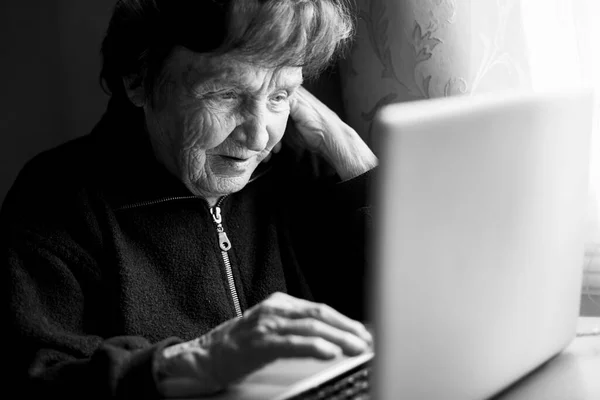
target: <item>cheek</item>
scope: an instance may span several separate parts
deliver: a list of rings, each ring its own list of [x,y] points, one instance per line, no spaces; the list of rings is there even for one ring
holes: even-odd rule
[[[194,148],[207,150],[216,147],[226,139],[236,126],[236,119],[233,113],[207,107],[199,107],[191,108],[192,107],[183,110],[181,130],[182,134],[183,148]]]

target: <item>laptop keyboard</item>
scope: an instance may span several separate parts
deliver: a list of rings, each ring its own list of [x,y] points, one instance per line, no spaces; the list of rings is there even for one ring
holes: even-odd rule
[[[367,400],[371,399],[369,394],[371,370],[371,363],[367,362],[354,368],[335,378],[299,395],[293,397],[289,400],[320,400],[324,399],[331,400]]]

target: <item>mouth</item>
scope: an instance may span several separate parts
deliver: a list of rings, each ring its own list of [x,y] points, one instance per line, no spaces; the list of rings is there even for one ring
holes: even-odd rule
[[[249,157],[240,157],[224,155],[221,155],[221,157],[225,158],[225,159],[234,161],[243,162],[247,161],[251,158]]]

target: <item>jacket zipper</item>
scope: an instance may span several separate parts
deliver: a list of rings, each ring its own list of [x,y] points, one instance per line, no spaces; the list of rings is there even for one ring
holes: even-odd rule
[[[220,206],[225,196],[220,198],[215,206],[210,208],[210,212],[216,227],[219,245],[224,263],[229,288],[234,304],[235,311],[237,318],[242,318],[242,312],[237,292],[235,286],[230,260],[227,252],[231,249],[231,243],[229,240],[222,224],[222,218]]]
[[[226,196],[224,196],[219,199],[214,207],[210,207],[209,209],[217,230],[219,244],[227,278],[229,287],[234,304],[235,312],[238,318],[242,318],[242,313],[238,295],[235,286],[230,260],[227,251],[231,250],[231,244],[223,227],[222,223],[222,219],[220,206]],[[124,210],[158,204],[171,201],[189,199],[198,199],[198,196],[180,196],[176,197],[169,197],[157,200],[140,202],[120,207],[116,210]]]
[[[144,201],[127,205],[122,206],[115,209],[118,211],[125,210],[153,205],[171,201],[180,200],[195,199],[199,198],[196,196],[178,196],[174,197],[168,197],[160,199],[148,201]]]

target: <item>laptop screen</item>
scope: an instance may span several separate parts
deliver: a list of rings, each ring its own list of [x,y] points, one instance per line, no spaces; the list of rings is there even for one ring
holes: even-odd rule
[[[384,107],[376,117],[374,128],[380,159],[380,174],[377,189],[374,287],[371,308],[375,323],[376,353],[374,373],[377,398],[391,398],[400,394],[405,398],[485,398],[497,392],[563,349],[573,337],[579,309],[583,247],[582,231],[587,192],[589,143],[592,124],[592,96],[588,89],[551,93],[506,92],[395,104]]]

